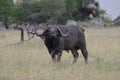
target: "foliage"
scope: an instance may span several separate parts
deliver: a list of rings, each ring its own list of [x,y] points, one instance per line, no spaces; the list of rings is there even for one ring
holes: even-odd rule
[[[53,22],[56,22],[57,18],[62,15],[65,11],[65,4],[63,0],[41,0],[41,4],[42,8],[41,11],[41,15],[48,16],[51,20],[52,18]]]
[[[84,7],[83,4],[83,0],[76,0],[77,2],[77,9],[81,9],[79,8]]]
[[[68,14],[69,18],[73,18],[73,13],[77,10],[76,6],[77,8],[77,1],[75,0],[66,0],[66,13]]]
[[[20,23],[21,22],[26,22],[30,16],[31,14],[36,13],[41,11],[41,6],[39,1],[29,1],[25,0],[24,2],[19,5],[15,5],[13,9],[13,16],[16,22]]]
[[[111,26],[111,24],[112,20],[108,17],[104,16],[103,19],[105,23],[104,26],[107,27]]]
[[[30,13],[34,13],[42,11],[41,10],[41,2],[39,1],[29,1],[27,0],[25,1],[20,5],[29,11]]]
[[[12,0],[0,0],[0,19],[4,24],[7,29],[10,27],[8,27],[9,23],[8,17],[10,17],[13,4],[12,5]]]
[[[24,8],[25,7],[17,6],[15,5],[13,9],[13,14],[12,14],[14,18],[14,21],[18,23],[20,23],[26,21],[29,15],[28,16],[29,12],[29,11]]]
[[[109,17],[105,17],[103,18],[105,22],[105,23],[109,23],[109,25],[112,21]]]
[[[90,0],[24,0],[22,1],[24,2],[19,5],[14,6],[13,11],[13,16],[16,22],[20,22],[27,21],[27,20],[30,16],[30,15],[35,13],[39,13],[40,15],[41,22],[46,22],[48,21],[52,23],[62,23],[62,24],[66,23],[66,22],[68,19],[81,20],[85,18],[87,16],[83,16],[83,14],[81,10],[84,9],[84,8],[87,4],[89,1]],[[104,14],[104,11],[100,10],[99,9],[98,7],[97,12],[97,16],[99,16],[99,14]]]
[[[96,13],[97,11],[97,16],[102,15],[102,17],[105,13],[106,15],[106,11],[102,9],[97,8]]]
[[[66,24],[66,23],[69,18],[69,16],[65,13],[63,14],[57,18],[58,24]]]
[[[112,21],[108,16],[104,16],[107,15],[106,11],[102,9],[98,9],[97,7],[97,16],[101,16],[104,22],[105,22],[105,26],[109,26]]]
[[[5,17],[9,17],[9,16],[11,12],[12,7],[12,3],[11,0],[0,0],[0,19],[3,19]]]

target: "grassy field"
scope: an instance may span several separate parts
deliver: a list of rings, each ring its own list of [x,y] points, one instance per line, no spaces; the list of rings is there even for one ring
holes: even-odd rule
[[[40,38],[36,37],[33,39],[29,41],[22,43],[19,44],[20,38],[20,32],[18,31],[0,31],[0,80],[120,80],[120,26],[119,28],[115,27],[111,28],[85,28],[86,32],[85,30],[87,44],[87,48],[89,53],[89,61],[87,65],[84,62],[83,56],[82,55],[80,51],[79,50],[80,55],[77,63],[73,65],[71,64],[73,59],[73,57],[71,53],[68,53],[64,52],[62,57],[62,61],[58,64],[53,64],[51,60],[51,58],[43,42]]]

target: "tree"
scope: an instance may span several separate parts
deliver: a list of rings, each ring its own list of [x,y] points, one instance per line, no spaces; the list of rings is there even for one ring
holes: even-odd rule
[[[14,5],[12,15],[13,18],[15,23],[16,23],[20,26],[16,27],[19,28],[20,32],[21,30],[21,42],[25,41],[24,40],[24,31],[26,27],[27,26],[23,24],[29,21],[27,20],[30,18],[31,14],[33,14],[41,11],[40,1],[30,1],[26,0],[24,1],[20,4],[18,5]]]
[[[64,0],[41,0],[41,4],[42,8],[41,11],[41,15],[46,16],[48,16],[50,19],[50,23],[57,23],[57,18],[62,15],[65,11],[65,5]]]
[[[66,0],[66,11],[70,19],[71,18],[72,19],[73,18],[73,14],[77,9],[77,1],[75,0]]]
[[[19,23],[27,21],[28,17],[30,14],[28,10],[23,7],[19,5],[15,5],[14,7],[12,16],[13,16],[15,22],[19,24]]]
[[[32,15],[38,13],[36,14],[40,14],[42,6],[41,8],[41,1],[38,1],[34,0],[36,1],[29,0],[31,1],[25,0],[21,3],[22,4],[16,5],[14,7],[13,12],[13,16],[15,20],[15,21],[20,22],[24,22],[28,21],[28,20],[30,17]],[[43,20],[44,22],[44,16],[39,15],[38,19],[39,17],[41,20],[42,21]],[[41,19],[41,18],[42,18],[43,19]]]
[[[28,11],[24,9],[24,8],[19,5],[15,5],[13,9],[12,17],[13,17],[15,23],[17,23],[19,25],[23,23],[23,22],[27,20],[27,18],[28,14],[27,16]],[[21,32],[21,42],[25,41],[24,40],[24,30],[22,25],[18,27],[17,25],[17,30],[18,28]],[[25,18],[25,16],[26,16],[26,17]]]
[[[24,2],[20,5],[29,11],[30,11],[32,15],[32,13],[37,13],[41,11],[41,1],[33,0],[24,0],[26,1],[22,1]]]
[[[12,0],[0,0],[0,19],[3,23],[4,24],[6,29],[9,29],[9,17],[10,17],[13,5],[13,4]]]

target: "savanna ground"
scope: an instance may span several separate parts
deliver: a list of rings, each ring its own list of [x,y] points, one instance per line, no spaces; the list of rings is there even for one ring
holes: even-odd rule
[[[83,56],[82,55],[80,50],[79,53],[80,55],[77,63],[72,65],[71,62],[72,64],[73,57],[71,53],[68,53],[64,52],[62,56],[62,61],[58,64],[53,64],[51,60],[51,58],[43,42],[40,38],[36,37],[33,39],[29,41],[22,43],[18,44],[20,40],[20,32],[18,31],[0,31],[0,80],[120,80],[120,27],[115,27],[111,28],[85,28],[86,32],[85,30],[87,44],[87,48],[89,53],[89,63],[86,65],[84,62]]]

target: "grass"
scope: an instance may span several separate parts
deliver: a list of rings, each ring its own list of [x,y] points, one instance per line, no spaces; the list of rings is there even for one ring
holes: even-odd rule
[[[43,42],[40,38],[36,37],[30,41],[18,44],[20,40],[20,32],[18,31],[1,31],[0,34],[0,80],[120,80],[120,28],[118,27],[114,27],[112,28],[85,28],[86,32],[85,30],[87,44],[87,48],[89,53],[89,63],[86,65],[85,65],[83,57],[80,51],[79,50],[80,55],[79,59],[77,63],[73,65],[71,64],[73,59],[73,57],[71,53],[68,53],[64,52],[62,57],[62,61],[58,64],[53,64],[51,60],[51,58]]]

